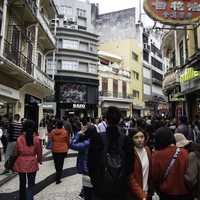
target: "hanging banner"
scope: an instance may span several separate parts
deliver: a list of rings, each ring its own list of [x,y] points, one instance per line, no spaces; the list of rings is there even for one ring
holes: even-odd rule
[[[171,25],[187,25],[192,24],[196,22],[200,19],[200,0],[176,0],[178,1],[172,0],[144,0],[144,9],[149,16],[151,18],[156,21],[158,21],[161,23]]]

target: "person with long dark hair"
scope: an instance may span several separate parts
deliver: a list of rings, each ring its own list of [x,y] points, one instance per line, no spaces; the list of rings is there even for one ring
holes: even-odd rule
[[[66,157],[69,147],[69,134],[65,129],[61,120],[58,120],[56,123],[56,127],[51,133],[50,138],[52,142],[52,152],[55,166],[56,172],[56,184],[60,184],[61,183],[62,171],[63,173],[64,158]]]
[[[121,114],[119,109],[115,107],[109,107],[106,114],[107,126],[105,134],[97,133],[92,134],[88,153],[88,165],[89,175],[94,189],[93,200],[126,200],[127,198],[129,177],[132,171],[134,151],[131,139],[124,135],[121,131],[119,125]]]
[[[30,120],[26,120],[23,125],[22,133],[23,134],[18,137],[16,144],[16,151],[18,156],[15,162],[14,167],[14,171],[18,172],[19,174],[20,187],[19,190],[19,199],[22,200],[32,200],[33,198],[33,188],[35,184],[36,173],[39,169],[38,163],[42,164],[42,149],[39,137],[35,135],[36,131],[35,123],[34,122]],[[28,178],[28,187],[26,190],[26,181]]]

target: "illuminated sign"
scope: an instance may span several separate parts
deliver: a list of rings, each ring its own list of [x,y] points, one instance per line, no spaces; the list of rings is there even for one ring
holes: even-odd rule
[[[192,24],[200,19],[200,0],[176,0],[178,1],[172,0],[144,0],[144,9],[148,15],[156,21],[158,21],[164,24],[175,25],[183,25]]]
[[[85,109],[86,105],[85,107],[85,104],[73,104],[73,108]]]
[[[180,76],[180,82],[182,83],[193,79],[197,77],[200,77],[200,71],[196,71],[192,68],[187,68],[189,69],[186,69],[184,73],[181,75]]]

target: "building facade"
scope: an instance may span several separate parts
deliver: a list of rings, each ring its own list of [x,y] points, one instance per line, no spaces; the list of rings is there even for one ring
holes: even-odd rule
[[[130,72],[130,82],[128,87],[128,94],[132,94],[130,95],[133,96],[132,102],[131,116],[135,115],[140,116],[143,112],[144,105],[143,92],[143,80],[142,57],[142,37],[141,26],[135,22],[135,8],[132,8],[100,15],[99,14],[96,23],[97,31],[100,36],[100,41],[99,50],[107,52],[118,55],[122,58],[122,63],[123,69]]]
[[[110,52],[99,51],[99,107],[98,105],[99,110],[98,111],[99,117],[106,114],[105,113],[106,111],[109,106],[115,106],[119,108],[123,117],[127,117],[131,114],[130,112],[132,108],[132,104],[133,98],[132,94],[129,94],[130,88],[129,90],[131,79],[131,72],[127,70],[126,71],[122,65],[123,61],[121,57],[120,56],[109,53]]]
[[[200,38],[199,36],[200,32],[200,28],[198,27],[187,26],[187,28],[182,30],[171,30],[166,33],[163,40],[163,45],[162,45],[165,57],[167,61],[167,70],[163,84],[163,91],[168,95],[168,99],[172,112],[172,117],[176,117],[177,119],[182,115],[187,115],[191,121],[196,117],[194,116],[200,114],[199,98],[200,100],[199,91],[200,82],[199,63],[200,65],[199,56]]]
[[[65,0],[56,0],[55,2],[60,16],[51,23],[56,26],[57,51],[55,55],[56,61],[56,66],[54,70],[52,70],[53,54],[48,60],[48,70],[49,74],[55,73],[55,100],[57,109],[57,117],[61,118],[65,115],[91,116],[92,117],[97,116],[98,108],[98,87],[99,83],[98,78],[98,57],[97,50],[98,36],[95,32],[95,26],[96,6],[88,2]]]
[[[57,11],[53,1],[47,0],[39,1],[41,0],[17,0],[15,1],[1,0],[0,3],[1,34],[0,49],[0,116],[7,115],[10,119],[15,113],[19,113],[23,117],[34,120],[37,124],[43,116],[42,102],[45,97],[54,93],[54,82],[46,73],[46,57],[48,53],[54,50],[56,41],[54,36],[49,27],[49,21],[57,16]]]
[[[144,115],[161,114],[166,113],[168,109],[167,110],[166,100],[162,90],[162,86],[164,71],[165,65],[163,61],[163,58],[161,49],[162,33],[157,31],[151,31],[148,29],[144,28],[143,31],[143,61],[144,93],[144,98],[145,104]]]

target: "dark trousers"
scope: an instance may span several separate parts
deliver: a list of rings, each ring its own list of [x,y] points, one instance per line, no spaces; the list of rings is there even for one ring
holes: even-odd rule
[[[93,188],[83,186],[84,199],[87,200],[92,200]]]
[[[53,152],[53,156],[56,172],[56,181],[60,181],[61,177],[62,177],[62,173],[63,169],[64,159],[66,155],[66,153],[57,153]]]
[[[35,182],[36,172],[32,172],[34,173],[19,173],[20,188],[19,191],[19,200],[33,200],[33,188],[35,184]],[[28,178],[28,187],[26,190],[26,184]]]

